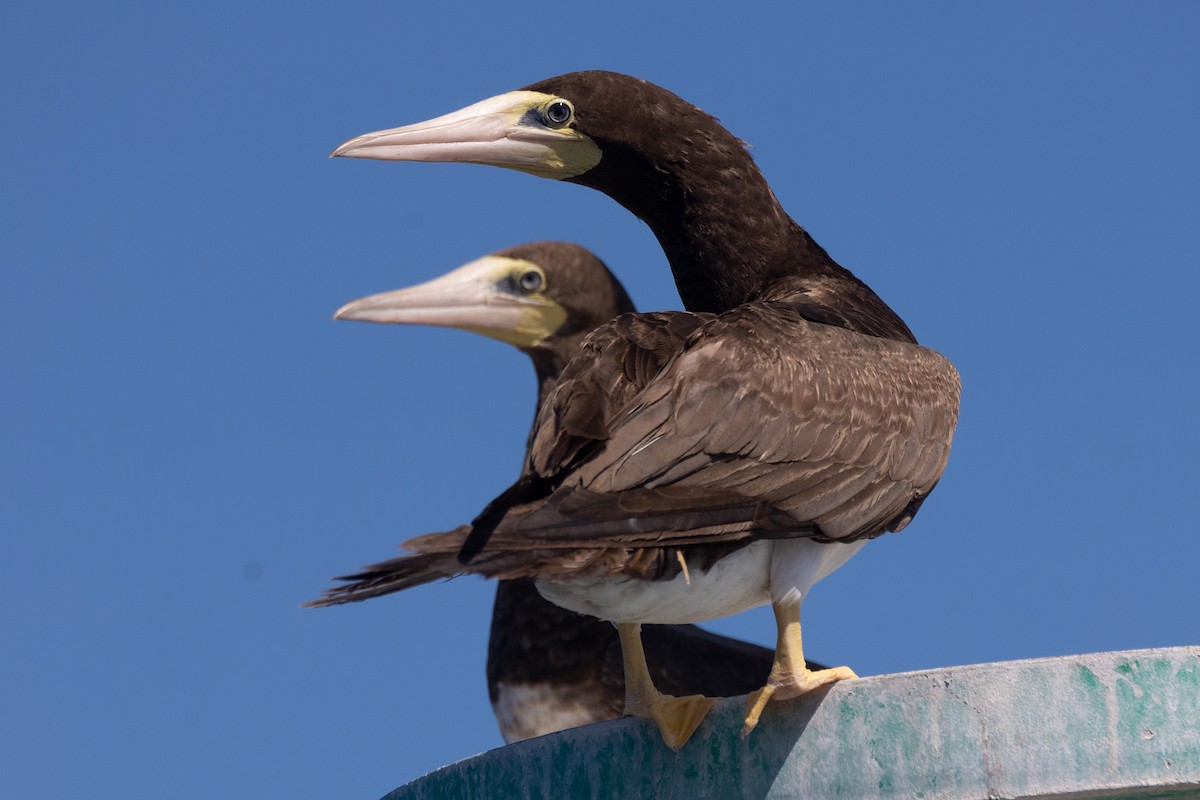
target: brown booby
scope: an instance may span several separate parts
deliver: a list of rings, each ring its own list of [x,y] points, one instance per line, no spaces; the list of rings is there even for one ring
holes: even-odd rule
[[[541,594],[562,607],[618,623],[628,676],[626,712],[655,719],[669,746],[680,747],[708,710],[702,699],[664,697],[651,683],[639,637],[639,624],[696,622],[771,602],[777,622],[776,656],[767,684],[749,698],[743,732],[754,728],[768,700],[797,696],[855,674],[846,666],[813,673],[803,663],[799,607],[813,585],[843,564],[869,539],[906,527],[943,474],[957,417],[961,380],[946,358],[917,344],[909,328],[868,286],[836,262],[783,210],[743,144],[709,115],[655,84],[609,72],[581,72],[552,78],[433,120],[354,138],[335,150],[334,155],[392,160],[457,161],[496,165],[585,185],[605,192],[647,223],[664,248],[687,311],[624,315],[596,331],[572,361],[537,416],[526,474],[466,528],[409,540],[412,553],[351,578],[355,582],[330,590],[322,602],[350,601],[464,573],[535,578]]]
[[[591,330],[618,315],[636,310],[624,289],[599,258],[583,247],[565,242],[537,242],[510,248],[471,262],[435,280],[401,290],[370,296],[344,305],[335,318],[395,324],[425,324],[465,329],[505,341],[526,353],[534,365],[538,388],[538,407],[556,384],[561,371]],[[497,582],[486,668],[489,697],[504,740],[509,743],[621,716],[624,700],[624,678],[617,632],[613,624],[563,609],[542,598],[530,578]],[[642,632],[654,684],[671,693],[729,696],[746,694],[764,684],[772,664],[771,650],[687,625],[647,625]]]

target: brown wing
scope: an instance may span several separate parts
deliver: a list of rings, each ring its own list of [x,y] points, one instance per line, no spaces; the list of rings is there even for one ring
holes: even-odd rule
[[[605,421],[605,431],[592,431],[586,457],[564,462],[538,458],[539,445],[560,435],[561,401],[577,402],[578,393],[550,398],[534,438],[533,472],[556,489],[536,509],[508,516],[498,527],[553,547],[568,542],[627,547],[666,546],[743,537],[800,535],[848,541],[902,528],[943,472],[956,419],[960,386],[956,371],[942,356],[922,347],[805,321],[797,309],[783,302],[746,305],[706,323],[688,338],[681,352]]]
[[[580,460],[580,454],[596,442],[607,439],[616,419],[644,387],[655,379],[666,364],[680,351],[688,337],[712,319],[714,315],[686,312],[654,312],[621,315],[594,331],[584,342],[579,353],[572,358],[547,402],[547,411],[539,414],[532,431],[529,461],[533,473],[542,476],[565,472]]]
[[[623,573],[653,580],[678,573],[678,550],[700,567],[755,538],[801,536],[846,542],[904,527],[943,472],[957,416],[960,384],[956,371],[941,355],[919,346],[807,321],[798,306],[773,302],[744,306],[717,317],[676,312],[622,317],[592,335],[537,416],[527,472],[468,528],[417,537],[404,544],[414,552],[347,577],[357,583],[332,589],[313,605],[351,602],[468,571],[503,578]]]

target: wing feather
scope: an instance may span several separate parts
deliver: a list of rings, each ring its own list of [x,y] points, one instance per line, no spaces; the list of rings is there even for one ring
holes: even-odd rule
[[[721,315],[667,312],[620,316],[590,335],[537,415],[525,474],[468,526],[407,541],[411,553],[347,577],[355,583],[330,590],[316,605],[354,601],[468,571],[501,578],[562,578],[582,574],[625,574],[652,580],[677,574],[679,552],[693,565],[706,565],[758,538],[810,537],[822,541],[850,541],[901,529],[909,522],[944,471],[958,412],[960,377],[945,358],[902,337],[881,339],[881,332],[846,319],[826,320],[801,303],[770,302],[745,305]]]
[[[560,473],[550,460],[532,465],[555,489],[540,507],[521,520],[523,535],[553,540],[564,522],[563,504],[578,491],[592,496],[589,514],[574,511],[566,517],[591,520],[572,524],[574,542],[619,520],[625,540],[667,542],[682,534],[693,540],[697,526],[711,532],[712,540],[755,534],[756,520],[773,520],[760,534],[778,536],[779,511],[790,516],[796,535],[845,540],[881,535],[914,498],[927,494],[943,471],[957,414],[959,376],[943,357],[919,345],[874,337],[809,321],[787,303],[761,303],[743,307],[703,322],[691,331],[676,352],[655,362],[658,373],[639,372],[639,387],[628,384],[615,391],[624,405],[609,410],[604,435],[588,442],[587,456]],[[570,388],[552,398],[534,442],[561,436],[554,423],[560,404],[577,402],[584,381],[576,374]],[[647,490],[669,488],[695,491],[686,505]],[[596,499],[632,493],[642,492],[636,509]]]

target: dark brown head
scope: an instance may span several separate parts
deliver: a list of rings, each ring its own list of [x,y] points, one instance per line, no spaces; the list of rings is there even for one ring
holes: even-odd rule
[[[536,123],[549,126],[566,116],[565,126],[585,137],[597,147],[601,157],[595,165],[579,175],[562,175],[563,179],[603,191],[655,228],[681,220],[696,187],[709,181],[720,181],[711,187],[727,200],[752,188],[769,195],[765,181],[743,144],[710,115],[660,86],[631,76],[603,71],[574,72],[535,83],[522,90],[550,99],[536,111]]]
[[[568,242],[535,242],[502,250],[469,263],[431,281],[416,286],[366,297],[347,304],[337,311],[334,318],[394,324],[416,324],[460,328],[499,339],[528,352],[538,363],[552,353],[558,369],[574,354],[585,334],[618,315],[635,309],[623,287],[600,259],[583,247]]]
[[[608,194],[648,224],[663,245],[685,305],[692,310],[719,311],[754,297],[771,277],[771,264],[795,265],[793,234],[800,229],[782,210],[744,145],[713,117],[660,86],[626,75],[599,70],[565,74],[492,98],[430,121],[360,136],[339,146],[332,155],[390,160],[471,162],[500,166],[592,187]]]
[[[713,117],[669,91],[644,80],[612,72],[585,71],[550,78],[426,122],[360,136],[339,146],[332,155],[391,160],[470,162],[500,166],[592,187],[608,194],[648,224],[664,249],[686,308],[695,311],[721,312],[748,301],[800,297],[807,302],[830,301],[832,309],[868,315],[902,338],[911,338],[902,322],[868,287],[831,259],[782,208],[744,145]]]

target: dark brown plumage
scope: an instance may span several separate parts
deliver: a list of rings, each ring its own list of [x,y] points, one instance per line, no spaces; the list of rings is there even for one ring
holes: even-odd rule
[[[405,542],[415,552],[351,577],[357,582],[330,590],[326,601],[363,599],[467,571],[500,578],[534,577],[563,578],[576,574],[668,579],[681,572],[676,549],[701,568],[754,540],[802,536],[819,541],[853,542],[905,527],[937,480],[947,457],[957,407],[940,401],[957,393],[957,377],[945,359],[923,348],[806,321],[793,304],[778,301],[745,305],[718,317],[665,312],[623,317],[603,326],[569,365],[535,421],[527,474],[482,513],[474,525]],[[788,350],[805,353],[803,361],[789,360]]]
[[[489,696],[506,742],[510,743],[581,725],[618,718],[622,714],[625,697],[625,678],[616,628],[610,623],[562,609],[541,597],[530,578],[498,582],[488,648],[487,669]],[[676,695],[702,694],[715,697],[744,695],[764,685],[771,668],[773,651],[753,644],[716,634],[693,625],[645,625],[641,630],[651,676],[659,690]],[[809,660],[809,669],[819,670],[825,667]]]
[[[542,593],[560,605],[624,623],[694,621],[772,601],[780,629],[776,663],[767,686],[751,700],[745,726],[753,727],[767,698],[792,696],[854,673],[840,667],[814,679],[800,662],[799,607],[811,586],[854,554],[858,542],[906,527],[943,473],[956,421],[960,386],[956,370],[939,354],[918,346],[909,328],[870,288],[837,263],[783,210],[742,143],[705,113],[658,86],[616,73],[584,72],[556,77],[425,123],[357,137],[333,153],[374,159],[487,162],[602,190],[646,222],[663,246],[688,312],[661,312],[613,321],[589,337],[538,414],[526,474],[466,528],[406,542],[413,553],[326,595],[334,603],[466,572],[506,578],[537,577]],[[661,721],[659,700],[649,704],[669,743],[685,739],[695,725]],[[623,644],[637,648],[634,630],[623,632]]]
[[[835,315],[853,316],[849,329],[915,343],[907,326],[866,284],[838,264],[784,211],[743,143],[710,115],[658,85],[617,73],[587,70],[555,77],[527,86],[525,90],[569,99],[576,111],[573,126],[593,140],[604,155],[597,165],[583,174],[563,179],[604,192],[644,221],[655,234],[670,262],[684,306],[691,311],[723,312],[747,302],[784,298],[809,305],[824,324],[843,324]]]
[[[554,732],[566,727],[617,718],[623,708],[625,687],[617,630],[611,624],[557,607],[540,596],[530,579],[498,582],[488,648],[487,673],[489,696],[506,743]],[[507,293],[537,295],[562,307],[561,323],[551,331],[529,335],[538,341],[518,345],[535,364],[539,406],[556,384],[560,372],[593,328],[635,308],[621,285],[598,258],[582,247],[564,242],[537,242],[506,249],[487,257],[498,265],[488,275],[476,274],[472,285],[488,284],[496,303]],[[691,625],[646,626],[643,635],[655,682],[669,691],[728,696],[746,694],[764,683],[771,668],[772,652],[765,648],[714,634]],[[377,313],[385,305],[392,313],[429,314],[429,294],[388,293],[391,302],[366,304]],[[470,300],[469,284],[460,282],[457,294],[443,288],[438,296],[441,303],[477,304],[456,318],[455,324],[470,328],[484,312],[480,296]],[[531,291],[518,285],[528,263],[542,270],[540,287]],[[342,310],[341,315],[354,318],[355,312]],[[507,271],[499,266],[504,261],[512,262]],[[361,301],[345,308],[363,307]]]

